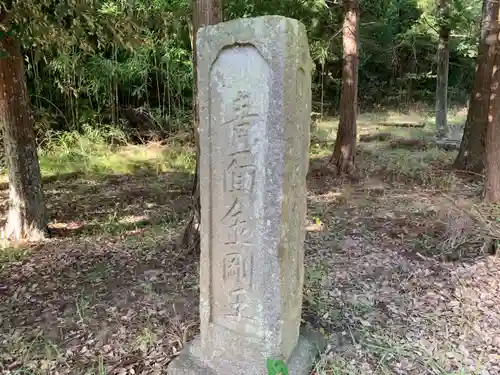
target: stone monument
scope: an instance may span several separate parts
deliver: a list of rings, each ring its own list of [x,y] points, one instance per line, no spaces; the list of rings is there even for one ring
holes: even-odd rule
[[[200,298],[201,334],[172,361],[168,368],[168,374],[267,375],[266,360],[283,360],[288,366],[290,375],[309,375],[318,347],[304,329],[300,329],[303,293],[306,204],[306,177],[307,173],[311,106],[311,61],[305,27],[296,20],[278,16],[265,16],[231,21],[199,29],[197,40],[200,129],[201,235]]]

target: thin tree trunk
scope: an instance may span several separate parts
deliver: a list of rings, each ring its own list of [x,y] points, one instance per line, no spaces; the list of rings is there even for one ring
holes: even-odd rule
[[[478,48],[477,66],[474,83],[470,99],[468,112],[463,135],[458,155],[454,162],[453,167],[459,170],[468,171],[481,174],[484,170],[485,166],[485,139],[488,120],[488,113],[490,98],[490,86],[492,74],[494,54],[494,49],[493,38],[488,37],[493,31],[498,20],[499,2],[492,0],[483,0],[483,6],[481,32],[481,36]]]
[[[9,208],[5,230],[5,235],[8,239],[19,240],[23,239],[34,240],[40,240],[48,235],[47,221],[37,149],[34,131],[34,120],[31,113],[25,78],[23,59],[19,45],[12,37],[4,36],[0,41],[0,49],[8,55],[0,59],[0,125],[3,130],[5,151],[9,178]]]
[[[194,130],[196,150],[196,162],[195,177],[192,189],[193,207],[191,219],[184,232],[183,241],[183,246],[190,247],[198,246],[199,242],[200,220],[201,214],[200,193],[199,170],[200,149],[199,142],[199,122],[198,111],[197,88],[197,56],[196,43],[197,31],[201,26],[216,24],[223,21],[223,5],[222,0],[193,0],[193,30],[192,34],[193,56],[193,73],[194,77],[193,88],[193,108]]]
[[[484,193],[484,201],[492,203],[496,203],[500,202],[500,42],[498,38],[498,34],[500,28],[497,22],[494,33],[488,39],[494,40],[494,54],[491,84],[490,101],[486,137],[486,146],[485,150],[486,158],[486,175]]]
[[[358,63],[359,59],[358,50],[358,30],[359,8],[358,0],[344,0],[343,46],[343,63],[342,84],[340,104],[340,114],[339,125],[333,154],[330,162],[335,164],[338,174],[346,173],[351,176],[354,172],[354,161],[356,149],[356,129],[357,107],[358,75]]]
[[[449,59],[449,37],[450,33],[449,20],[450,7],[449,0],[439,0],[439,21],[440,25],[439,32],[439,38],[437,54],[437,72],[436,95],[436,129],[438,137],[443,137],[448,136],[449,130],[447,120],[447,111],[448,103],[447,99],[448,83]]]

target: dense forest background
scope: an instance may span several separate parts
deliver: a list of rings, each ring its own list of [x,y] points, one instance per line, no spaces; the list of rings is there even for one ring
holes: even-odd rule
[[[16,30],[21,31],[29,93],[35,112],[38,143],[43,143],[59,132],[110,128],[120,130],[119,134],[133,140],[145,140],[192,128],[192,90],[193,86],[191,1],[183,0],[104,1],[99,8],[82,5],[68,6],[65,2],[47,1],[17,6],[14,14]],[[416,104],[433,105],[435,99],[438,28],[437,2],[429,0],[362,0],[360,18],[359,111],[388,107],[408,108]],[[314,111],[326,115],[336,115],[338,111],[342,69],[342,3],[333,1],[315,0],[248,1],[237,0],[225,2],[224,20],[270,14],[279,14],[299,19],[306,25],[315,66],[313,78]],[[449,21],[451,30],[450,46],[449,101],[454,104],[467,104],[473,82],[482,3],[454,0]]]

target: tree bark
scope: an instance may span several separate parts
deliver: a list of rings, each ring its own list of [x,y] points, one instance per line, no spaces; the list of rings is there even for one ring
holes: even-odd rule
[[[463,135],[458,155],[454,162],[453,167],[458,170],[468,171],[480,174],[484,173],[485,163],[485,141],[489,107],[491,82],[494,54],[494,44],[491,42],[495,39],[488,36],[494,32],[495,25],[498,21],[498,15],[499,5],[497,1],[491,0],[484,0],[483,5],[481,31],[481,36],[478,48],[478,52],[476,72],[472,91],[469,103],[469,107]]]
[[[339,125],[333,154],[330,162],[336,166],[338,175],[345,173],[351,176],[354,172],[354,162],[356,150],[356,129],[357,107],[358,75],[358,64],[359,60],[358,47],[359,34],[358,31],[359,9],[359,4],[358,0],[344,0],[343,44],[343,62],[342,85],[341,91]]]
[[[19,43],[8,35],[0,39],[0,49],[7,55],[0,57],[0,125],[3,131],[9,182],[9,209],[4,234],[8,239],[17,240],[40,240],[48,236],[47,219],[34,130],[34,119],[31,112],[25,77],[23,59]]]
[[[193,31],[192,35],[193,55],[193,74],[194,78],[193,87],[193,107],[194,133],[196,149],[196,163],[195,176],[192,189],[193,208],[190,221],[185,229],[182,242],[184,247],[197,247],[199,244],[200,219],[201,215],[200,192],[199,169],[200,152],[199,139],[199,124],[197,90],[197,58],[196,39],[198,29],[203,26],[216,24],[223,21],[223,4],[222,0],[193,0]]]
[[[449,58],[449,44],[450,28],[449,24],[450,8],[449,0],[439,0],[439,21],[440,25],[439,30],[439,38],[437,54],[437,71],[436,94],[436,129],[438,137],[445,137],[449,135],[449,130],[447,120],[447,116],[448,102],[447,98],[448,84]]]
[[[491,203],[496,203],[500,202],[500,43],[498,35],[500,28],[497,22],[495,32],[487,38],[495,43],[491,84],[490,100],[486,136],[486,145],[485,150],[486,158],[486,175],[484,191],[484,201]]]

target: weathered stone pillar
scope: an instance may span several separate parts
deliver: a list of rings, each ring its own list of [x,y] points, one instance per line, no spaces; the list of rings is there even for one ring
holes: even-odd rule
[[[232,21],[202,28],[197,39],[201,161],[201,244],[200,297],[201,333],[169,366],[169,374],[208,374],[267,375],[266,359],[282,359],[288,364],[290,375],[308,374],[317,351],[315,344],[300,333],[304,271],[304,251],[306,204],[306,176],[307,172],[311,105],[311,61],[305,27],[296,20],[277,16],[266,16]]]

